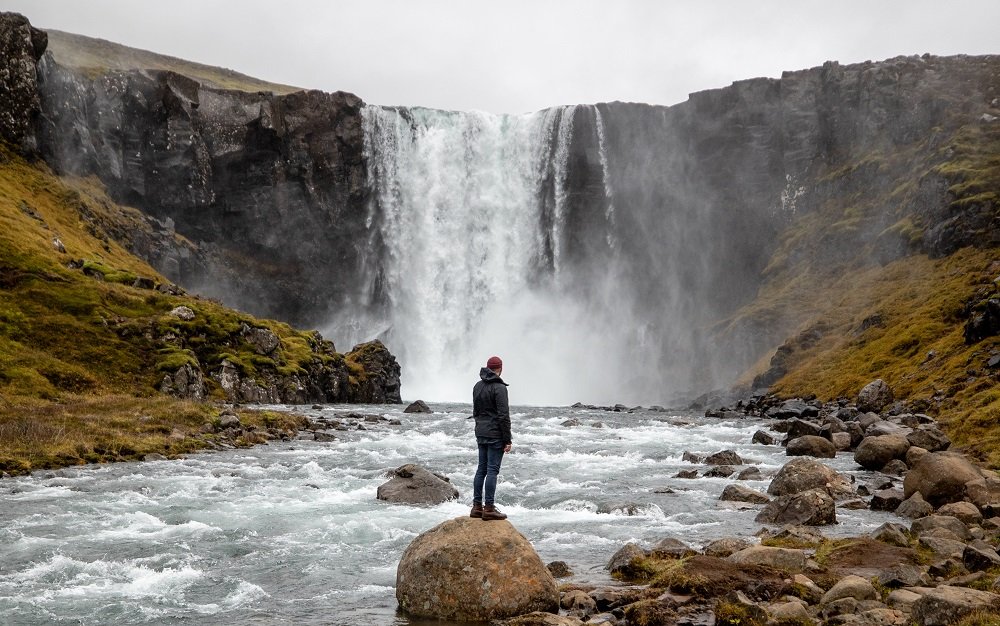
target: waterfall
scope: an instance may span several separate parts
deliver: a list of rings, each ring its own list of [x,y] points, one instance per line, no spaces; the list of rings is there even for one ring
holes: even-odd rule
[[[587,277],[588,289],[582,291],[566,260],[567,222],[572,206],[567,188],[574,131],[575,105],[521,116],[366,106],[363,112],[365,147],[372,196],[368,219],[371,254],[378,256],[367,284],[382,290],[382,311],[359,323],[356,311],[348,326],[368,328],[368,337],[381,334],[402,363],[404,397],[466,401],[479,369],[491,354],[503,356],[514,402],[553,403],[610,401],[624,396],[623,378],[632,375],[627,364],[638,362],[630,350],[646,329],[628,324],[628,302],[619,289],[620,277]],[[599,117],[593,144],[598,144],[606,199],[607,243],[612,249],[614,213],[603,127]]]

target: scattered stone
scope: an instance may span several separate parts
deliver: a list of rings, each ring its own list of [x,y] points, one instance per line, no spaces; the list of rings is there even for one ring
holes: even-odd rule
[[[934,514],[915,520],[911,525],[911,533],[918,536],[922,535],[932,530],[940,528],[950,531],[963,541],[967,541],[972,538],[968,528],[957,518],[950,516]]]
[[[791,440],[788,444],[786,450],[786,455],[791,456],[806,456],[822,458],[835,458],[837,450],[833,443],[829,440],[820,436],[808,435],[804,435]]]
[[[751,466],[741,471],[738,475],[736,480],[763,480],[763,475],[760,469],[755,466]]]
[[[412,616],[434,619],[461,621],[484,621],[507,618],[537,611],[557,613],[559,609],[559,595],[553,578],[529,542],[506,520],[488,522],[488,532],[484,532],[484,521],[472,518],[461,517],[440,524],[418,536],[405,550],[397,568],[396,597],[401,609]]]
[[[161,454],[157,453],[150,453],[143,456],[143,461],[147,462],[158,461],[163,461],[167,460],[167,457]]]
[[[391,480],[379,486],[377,490],[377,499],[396,503],[417,504],[437,504],[458,498],[459,492],[450,483],[447,478],[431,472],[416,464],[407,464],[393,470]]]
[[[824,592],[822,588],[818,586],[815,582],[803,574],[795,574],[792,578],[793,588],[798,597],[811,604],[818,604],[823,596]]]
[[[908,589],[903,588],[892,591],[887,598],[888,605],[909,614],[912,613],[912,608],[916,601],[922,597],[920,594]]]
[[[824,489],[811,489],[797,493],[778,497],[766,505],[762,511],[756,516],[755,521],[763,523],[786,524],[786,523],[816,526],[836,523],[836,507],[833,499]]]
[[[870,536],[875,540],[892,545],[903,547],[907,547],[909,543],[905,528],[899,524],[890,522],[886,522],[873,531]]]
[[[168,314],[183,321],[191,321],[195,319],[195,312],[190,308],[182,305],[174,308]]]
[[[744,462],[736,452],[732,450],[724,450],[708,456],[704,461],[705,464],[710,465],[718,465],[720,466],[727,465],[731,466],[744,464]]]
[[[866,436],[855,451],[854,458],[857,463],[866,469],[873,470],[881,470],[890,460],[903,458],[910,445],[906,437],[899,435]]]
[[[316,431],[313,436],[313,440],[317,442],[329,442],[336,441],[337,437],[330,433],[322,431]]]
[[[883,489],[875,492],[872,497],[870,504],[871,510],[889,511],[893,511],[897,509],[903,501],[903,493],[901,489]]]
[[[728,537],[715,540],[709,543],[704,549],[704,553],[708,556],[720,558],[724,558],[751,546],[750,542],[744,539],[732,537]]]
[[[768,494],[776,496],[788,495],[812,489],[821,488],[834,495],[848,494],[852,492],[849,480],[844,476],[820,462],[808,457],[796,457],[784,465],[777,473],[767,489]]]
[[[924,449],[930,452],[936,452],[945,450],[950,447],[951,442],[947,435],[934,425],[921,425],[908,434],[907,438],[911,446],[916,446]]]
[[[692,469],[690,470],[681,470],[673,477],[683,479],[694,479],[698,477],[698,473],[697,470]]]
[[[941,507],[937,511],[937,515],[944,516],[950,516],[958,519],[966,525],[979,525],[983,520],[983,516],[975,505],[969,502],[962,501],[947,504]]]
[[[1000,555],[990,546],[981,542],[974,542],[965,546],[962,556],[962,560],[965,567],[974,572],[986,570],[1000,565]]]
[[[917,492],[902,502],[894,511],[897,515],[911,519],[918,519],[932,514],[934,510],[933,506],[925,501],[919,492]]]
[[[218,419],[218,426],[219,430],[224,430],[232,428],[238,428],[241,426],[241,422],[239,418],[236,414],[229,412],[222,412]]]
[[[726,501],[731,501],[746,502],[756,504],[767,504],[771,499],[766,495],[758,491],[736,484],[731,484],[726,486],[721,495],[719,500]]]
[[[794,601],[771,604],[765,607],[771,622],[786,624],[806,624],[811,623],[811,618],[806,608],[802,603]]]
[[[583,626],[584,622],[574,615],[563,616],[551,613],[540,611],[536,611],[501,621],[493,620],[490,624],[502,624],[502,626]],[[592,622],[587,622],[587,626],[591,626]]]
[[[267,328],[259,327],[253,327],[248,324],[244,323],[241,328],[241,334],[245,341],[250,344],[259,355],[267,356],[273,354],[281,345],[280,339],[274,332]]]
[[[963,542],[954,540],[931,536],[922,536],[918,539],[919,544],[929,549],[941,558],[950,559],[961,560],[963,556],[966,546]]]
[[[851,510],[863,510],[869,508],[869,504],[864,499],[858,498],[841,502],[836,505],[840,508]]]
[[[908,587],[928,584],[930,581],[924,569],[915,565],[905,564],[897,564],[885,570],[880,571],[877,577],[880,584],[889,588]]]
[[[403,412],[406,413],[433,413],[432,409],[422,400],[418,399],[413,402],[406,407]]]
[[[800,572],[806,568],[807,560],[805,553],[801,550],[763,546],[753,546],[729,555],[726,560],[741,565],[761,565],[779,569]]]
[[[682,461],[697,464],[701,462],[701,458],[700,456],[689,451],[685,451],[682,455]]]
[[[560,601],[561,607],[575,616],[585,617],[589,617],[597,612],[597,603],[590,595],[581,590],[570,590],[563,595]]]
[[[703,477],[725,478],[731,476],[735,471],[734,467],[727,465],[721,465],[719,466],[714,466],[702,474]]]
[[[791,440],[805,436],[821,436],[822,430],[821,426],[810,422],[799,419],[789,420],[787,433],[788,439]]]
[[[907,498],[918,491],[929,504],[937,506],[962,500],[965,494],[965,485],[970,481],[981,479],[981,475],[974,465],[962,455],[949,452],[933,452],[923,456],[907,474],[904,480],[904,494]]]
[[[650,554],[655,557],[663,559],[668,558],[679,559],[695,555],[697,552],[681,541],[675,538],[668,537],[661,540],[650,549]]]
[[[867,579],[854,575],[848,575],[839,581],[824,594],[821,600],[821,604],[828,604],[837,600],[849,597],[859,601],[876,599],[877,593],[873,586]]]
[[[572,575],[573,573],[565,561],[553,561],[545,565],[554,578],[564,578]]]
[[[881,379],[877,379],[865,385],[859,393],[856,401],[856,405],[859,411],[866,412],[879,412],[894,401],[893,392],[887,383]]]
[[[996,608],[1000,602],[1000,598],[997,594],[973,589],[944,585],[921,593],[921,597],[912,604],[912,618],[919,624],[923,626],[946,626],[955,623],[968,614],[978,610],[984,611]]]
[[[886,474],[894,476],[904,476],[908,469],[908,467],[904,461],[900,459],[893,459],[884,466],[881,471]]]
[[[776,439],[771,435],[762,430],[757,430],[754,434],[752,438],[752,443],[766,445],[773,445],[776,443]]]
[[[569,419],[564,421],[560,425],[563,427],[575,427],[580,425],[579,420],[575,419]]]
[[[633,577],[637,572],[635,565],[636,560],[647,557],[647,553],[636,544],[630,541],[617,551],[611,558],[606,566],[612,575],[618,574],[627,577]]]
[[[831,434],[831,441],[838,452],[841,451],[848,451],[853,445],[853,438],[851,432],[837,432]]]

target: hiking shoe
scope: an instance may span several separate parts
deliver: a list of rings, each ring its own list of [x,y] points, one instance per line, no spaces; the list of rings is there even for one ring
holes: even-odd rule
[[[476,502],[474,502],[472,508],[470,512],[470,517],[475,518],[483,518],[483,504]]]
[[[499,520],[503,520],[507,518],[507,515],[503,513],[493,505],[484,505],[481,516],[484,521]]]

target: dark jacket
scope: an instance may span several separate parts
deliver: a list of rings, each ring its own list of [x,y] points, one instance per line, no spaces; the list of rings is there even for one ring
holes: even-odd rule
[[[481,379],[473,388],[473,417],[475,421],[475,434],[477,438],[488,439],[500,439],[505,445],[512,443],[508,398],[507,385],[496,373],[484,367],[480,372]]]

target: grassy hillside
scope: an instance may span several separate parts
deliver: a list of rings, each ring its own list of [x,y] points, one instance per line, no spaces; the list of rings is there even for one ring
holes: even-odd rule
[[[208,372],[226,358],[251,379],[258,373],[293,374],[319,362],[342,362],[355,385],[366,376],[364,349],[345,358],[326,343],[316,350],[317,336],[274,321],[260,320],[199,297],[171,294],[166,279],[126,249],[127,238],[151,229],[138,211],[111,203],[94,180],[59,179],[42,165],[30,164],[0,147],[0,471],[19,472],[74,463],[138,458],[151,451],[173,454],[212,445],[214,436],[198,430],[219,415],[218,405],[177,400],[156,391],[162,377],[187,363],[200,363]],[[280,339],[280,349],[268,356],[261,356],[250,343],[238,339],[242,325],[272,330]],[[297,418],[247,412],[244,421],[259,428],[291,428]],[[171,314],[175,306],[188,306],[196,316],[187,322]],[[225,398],[216,382],[207,379],[211,400]]]
[[[284,95],[301,89],[296,87],[268,82],[227,69],[215,67],[125,46],[104,40],[53,30],[46,30],[49,37],[48,49],[61,66],[83,70],[93,77],[114,70],[169,70],[189,77],[209,87],[247,91],[251,92],[266,91]]]
[[[870,380],[883,377],[911,408],[937,415],[957,444],[995,467],[1000,467],[1000,370],[986,367],[990,356],[1000,353],[1000,336],[967,345],[962,332],[973,308],[984,299],[998,295],[1000,272],[997,224],[1000,213],[1000,125],[974,123],[961,127],[950,138],[926,137],[893,154],[867,154],[848,165],[824,173],[812,186],[820,193],[832,188],[817,210],[798,216],[783,234],[756,299],[717,330],[724,333],[751,320],[764,326],[780,321],[798,329],[770,364],[766,357],[745,376],[744,383],[780,360],[785,371],[771,387],[781,395],[817,394],[823,400],[854,396]],[[921,251],[935,219],[957,218],[977,244],[933,259]],[[938,186],[947,190],[943,217],[931,214],[921,194]],[[860,185],[853,181],[864,171],[877,173],[878,185]]]

